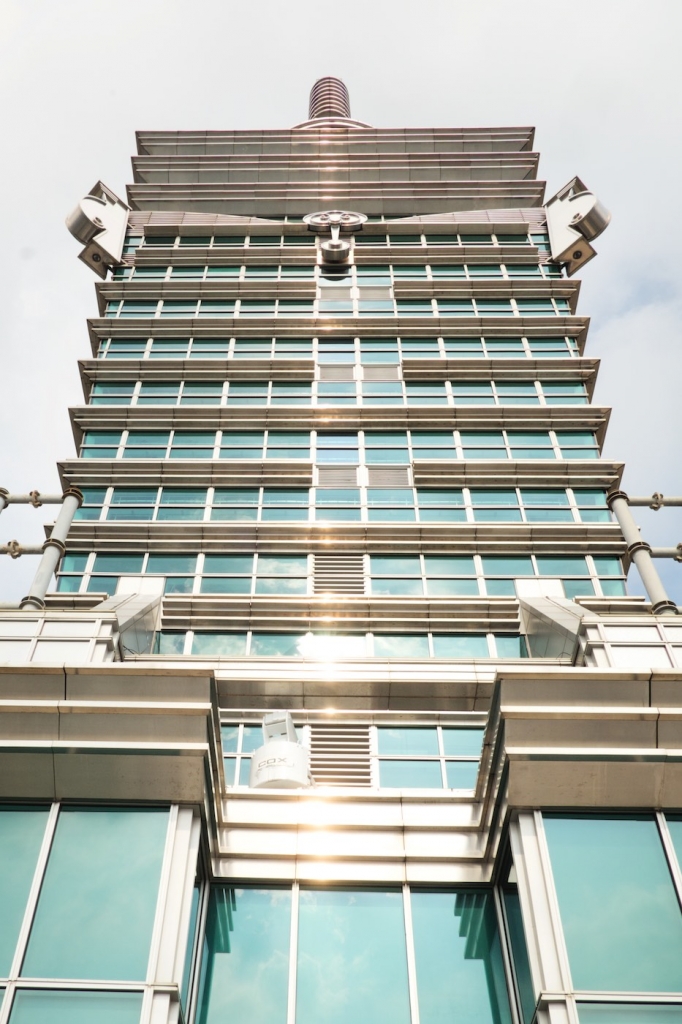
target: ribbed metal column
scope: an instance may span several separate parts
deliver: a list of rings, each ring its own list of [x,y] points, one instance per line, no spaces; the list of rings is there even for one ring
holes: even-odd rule
[[[349,94],[345,85],[340,79],[333,77],[324,77],[316,81],[311,90],[309,105],[309,119],[324,118],[350,118],[350,107]]]

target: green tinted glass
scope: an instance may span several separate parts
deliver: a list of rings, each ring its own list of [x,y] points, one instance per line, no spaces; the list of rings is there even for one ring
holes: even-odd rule
[[[580,1024],[682,1024],[682,1004],[663,1004],[585,1003],[578,1003]]]
[[[436,727],[414,727],[400,728],[378,727],[377,732],[379,753],[391,755],[438,755],[439,751]]]
[[[452,728],[444,727],[442,733],[444,754],[452,756],[480,756],[484,732],[483,728]]]
[[[91,1024],[95,1021],[99,1024],[139,1024],[142,1004],[142,993],[133,992],[106,992],[27,990],[21,990],[16,993],[10,1018],[11,1024]]]
[[[47,820],[48,810],[41,808],[6,808],[0,808],[0,906],[2,910],[0,917],[0,976],[8,976],[30,889]]]
[[[80,978],[110,980],[145,980],[168,820],[168,811],[161,809],[83,809],[67,807],[61,810],[22,970],[23,977]]]
[[[287,1002],[291,916],[291,894],[289,890],[247,888],[235,890],[216,888],[211,893],[204,948],[203,981],[198,1014],[198,1024],[221,1024],[225,1021],[244,1022],[251,1024],[285,1024],[287,1017]]]
[[[551,816],[545,815],[545,828],[574,985],[580,989],[616,991],[682,991],[682,918],[654,817]]]
[[[296,1024],[346,1024],[352,1020],[382,1024],[409,1024],[410,1019],[402,894],[398,891],[302,889],[300,894]]]
[[[411,897],[420,1020],[420,1024],[443,1024],[446,1020],[461,1024],[512,1024],[492,892],[468,891],[456,893],[412,891]]]

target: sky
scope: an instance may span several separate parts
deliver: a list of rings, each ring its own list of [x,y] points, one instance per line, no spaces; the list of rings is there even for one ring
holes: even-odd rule
[[[106,4],[89,0],[0,0],[0,85],[5,102],[0,117],[5,158],[1,161],[3,241],[0,256],[0,485],[16,492],[59,490],[56,461],[75,454],[67,407],[83,401],[76,360],[90,356],[85,318],[96,314],[94,275],[76,258],[80,248],[64,226],[64,217],[99,178],[124,197],[137,130],[286,128],[306,118],[309,91],[316,78],[330,74],[343,78],[350,91],[352,116],[376,126],[533,126],[548,198],[577,173],[613,213],[612,223],[595,244],[599,256],[583,269],[579,313],[591,316],[586,354],[603,360],[594,401],[613,407],[604,455],[626,463],[623,486],[631,495],[682,494],[680,386],[682,379],[682,285],[676,236],[682,228],[682,201],[680,197],[682,63],[679,58],[682,11],[681,0],[573,0],[569,5],[537,0],[346,0],[341,5],[297,0],[145,0]],[[55,509],[12,506],[0,515],[0,541],[41,542]],[[651,545],[671,547],[682,541],[682,508],[634,512]],[[26,593],[38,559],[0,557],[0,599],[13,601]],[[682,604],[682,565],[671,560],[656,562],[671,596]],[[630,592],[643,592],[633,569]]]

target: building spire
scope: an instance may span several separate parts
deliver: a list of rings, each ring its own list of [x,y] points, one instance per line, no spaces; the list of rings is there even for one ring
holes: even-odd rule
[[[350,107],[349,94],[346,86],[340,79],[329,76],[318,79],[314,84],[310,93],[309,110],[309,119],[328,118],[350,118]]]

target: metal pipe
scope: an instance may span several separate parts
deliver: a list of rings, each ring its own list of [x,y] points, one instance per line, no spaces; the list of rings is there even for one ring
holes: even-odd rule
[[[45,607],[45,596],[51,580],[61,558],[65,552],[65,543],[76,511],[83,502],[83,493],[76,488],[71,488],[64,493],[61,508],[49,538],[44,544],[42,557],[27,596],[21,600],[20,607],[24,608],[41,609]]]
[[[0,554],[8,554],[14,559],[26,554],[38,554],[42,553],[44,549],[44,545],[23,545],[16,540],[10,540],[6,545],[0,545]]]
[[[651,554],[653,558],[672,558],[682,563],[682,542],[673,548],[651,548]]]
[[[630,511],[627,494],[621,490],[610,493],[607,497],[608,504],[616,517],[627,545],[628,553],[638,570],[643,584],[652,605],[652,611],[656,614],[677,614],[677,606],[670,600],[653,563],[650,545],[641,539],[640,531]]]
[[[671,497],[664,497],[664,495],[658,492],[654,492],[650,497],[627,497],[627,501],[630,506],[645,506],[657,511],[664,507],[682,506],[682,497],[677,496]]]
[[[13,494],[4,488],[0,488],[0,512],[10,504],[29,504],[36,508],[40,507],[44,504],[61,504],[64,497],[62,494],[43,494],[37,490],[33,490],[27,494]]]

